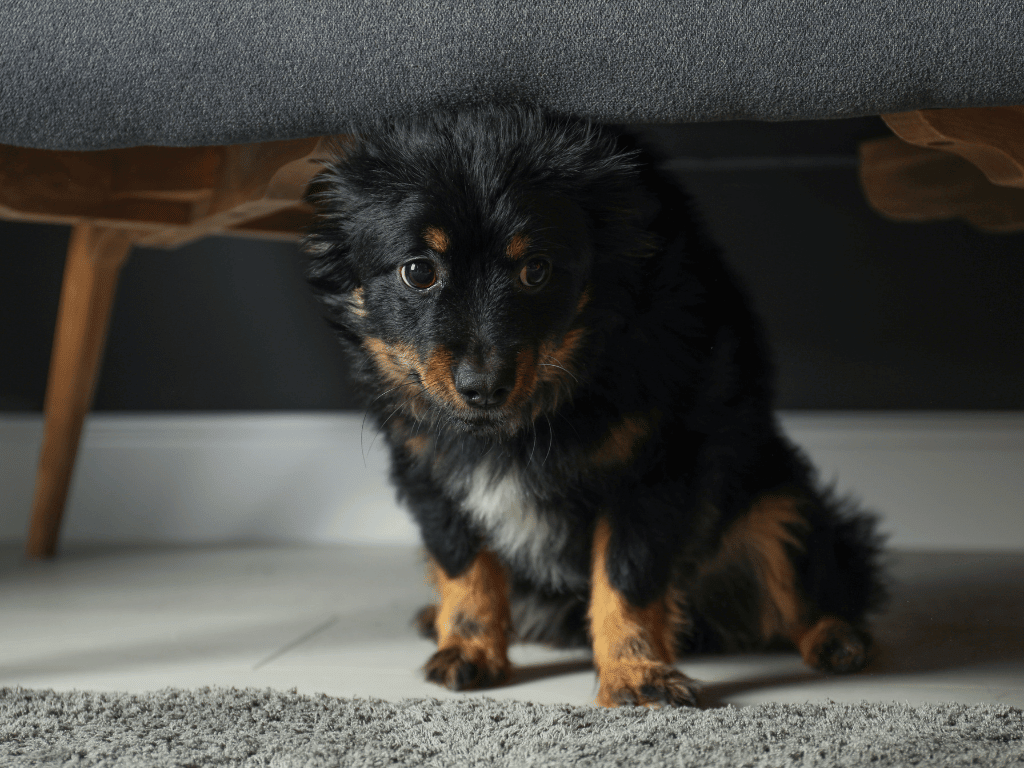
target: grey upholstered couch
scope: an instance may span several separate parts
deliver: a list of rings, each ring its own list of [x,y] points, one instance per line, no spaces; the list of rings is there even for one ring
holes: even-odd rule
[[[310,0],[4,0],[0,14],[0,144],[57,149],[92,149],[141,145],[225,144],[337,133],[368,119],[464,101],[525,98],[556,109],[613,122],[708,121],[735,119],[779,120],[841,117],[935,107],[993,106],[1024,103],[1024,1],[1016,0],[510,0],[503,1]]]

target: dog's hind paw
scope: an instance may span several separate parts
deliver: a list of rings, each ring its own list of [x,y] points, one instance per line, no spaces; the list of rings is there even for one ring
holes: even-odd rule
[[[621,665],[601,675],[601,683],[597,703],[606,707],[631,706],[644,706],[652,708],[667,706],[699,706],[696,694],[697,683],[670,665],[658,663],[634,664]]]
[[[428,661],[424,668],[426,678],[430,681],[444,686],[452,690],[460,690],[496,686],[506,681],[510,675],[511,667],[507,659],[499,662],[487,659],[486,655],[479,653],[473,654],[466,649],[454,645],[437,651]]]
[[[412,622],[420,636],[432,640],[437,641],[436,619],[438,610],[436,605],[428,604],[417,611],[413,618]]]
[[[844,674],[858,671],[864,667],[867,661],[869,638],[845,621],[827,616],[819,621],[800,638],[798,646],[805,663],[814,668],[827,672]]]

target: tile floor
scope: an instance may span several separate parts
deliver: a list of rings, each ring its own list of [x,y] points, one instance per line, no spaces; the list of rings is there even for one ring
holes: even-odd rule
[[[16,546],[0,549],[0,686],[65,689],[145,691],[167,687],[250,686],[379,698],[480,695],[555,703],[588,704],[596,695],[595,678],[586,654],[522,645],[511,648],[517,671],[511,684],[479,694],[455,694],[422,681],[418,669],[432,650],[429,642],[418,637],[410,626],[411,615],[430,598],[416,549],[404,547],[243,546],[191,548],[67,548],[54,562],[25,562]],[[1024,705],[1024,554],[954,554],[898,553],[893,555],[894,600],[889,611],[876,622],[877,655],[867,671],[848,677],[828,677],[805,669],[795,655],[781,654],[691,658],[681,666],[703,683],[707,704],[816,701],[997,702]]]

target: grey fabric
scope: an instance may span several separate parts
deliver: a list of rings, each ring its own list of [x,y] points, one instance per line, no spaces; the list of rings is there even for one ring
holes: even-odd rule
[[[487,699],[381,701],[238,689],[167,690],[147,695],[130,695],[0,689],[0,764],[7,766],[75,765],[84,768],[95,766],[308,766],[584,766],[874,766],[1019,766],[1024,764],[1024,712],[1003,705],[953,705],[915,706],[895,704],[766,705],[703,711],[627,709],[615,710],[496,701]]]
[[[527,99],[557,110],[612,122],[709,121],[733,119],[778,120],[843,117],[930,107],[977,106],[1024,103],[1024,5],[1018,0],[580,0],[565,3],[548,0],[344,0],[230,0],[3,0],[0,11],[0,143],[49,148],[90,149],[146,144],[197,146],[337,133],[368,120],[446,105],[492,99]]]

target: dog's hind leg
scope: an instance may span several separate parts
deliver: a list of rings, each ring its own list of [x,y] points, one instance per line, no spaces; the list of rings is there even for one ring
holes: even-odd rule
[[[673,667],[675,639],[681,619],[678,607],[667,593],[643,607],[632,605],[610,581],[607,564],[611,529],[606,520],[600,519],[596,526],[592,551],[591,584],[589,615],[595,665],[599,675],[600,685],[597,703],[607,707],[626,705],[696,705],[693,682]]]
[[[857,520],[843,520],[814,495],[781,492],[759,496],[748,511],[727,530],[718,553],[706,569],[694,591],[695,609],[709,618],[728,636],[756,639],[763,645],[779,639],[791,641],[808,665],[821,670],[840,673],[856,671],[866,664],[869,637],[861,627],[875,578],[868,561],[871,556],[866,541],[861,549],[854,531]],[[726,616],[721,605],[713,605],[715,594],[735,594],[747,588],[753,592],[753,610],[750,617]],[[747,643],[738,641],[732,647],[743,647]]]
[[[413,617],[412,623],[421,637],[437,642],[436,620],[438,611],[438,606],[434,604],[428,604],[419,609]]]
[[[426,678],[454,690],[499,684],[509,677],[510,667],[507,651],[511,626],[508,580],[502,566],[493,553],[484,550],[480,552],[462,572],[451,577],[439,565],[433,564],[433,575],[441,599],[432,618],[439,649],[425,665]]]

